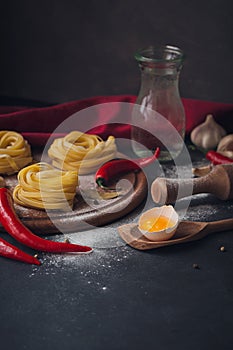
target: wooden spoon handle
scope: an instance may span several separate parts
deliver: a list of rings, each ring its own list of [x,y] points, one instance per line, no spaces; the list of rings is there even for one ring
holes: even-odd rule
[[[220,232],[224,231],[233,230],[233,218],[229,219],[221,220],[217,221],[209,222],[206,226],[203,231],[206,235],[211,233]]]

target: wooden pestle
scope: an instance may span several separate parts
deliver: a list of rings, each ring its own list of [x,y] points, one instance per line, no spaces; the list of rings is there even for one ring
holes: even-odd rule
[[[197,178],[185,179],[178,179],[158,178],[153,181],[151,188],[151,192],[152,198],[155,203],[164,204],[169,204],[173,203],[177,200],[188,196],[193,194],[205,193],[209,193],[214,195],[218,198],[222,200],[227,200],[233,198],[233,164],[224,164],[215,166],[210,173],[202,177]]]

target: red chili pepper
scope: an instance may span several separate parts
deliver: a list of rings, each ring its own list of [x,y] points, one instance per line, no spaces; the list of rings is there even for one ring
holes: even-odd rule
[[[133,171],[137,171],[149,165],[155,161],[159,156],[160,152],[160,148],[158,147],[155,151],[155,153],[150,157],[135,159],[114,159],[103,164],[97,171],[95,175],[95,178],[97,185],[103,188],[108,186],[113,180],[117,176],[121,177],[120,176],[126,173]]]
[[[75,244],[59,242],[51,241],[40,237],[32,233],[19,219],[14,209],[13,204],[13,199],[11,194],[9,190],[5,188],[0,188],[0,221],[7,232],[18,241],[23,244],[33,249],[42,251],[47,252],[56,253],[69,252],[90,253],[92,250],[92,248]]]
[[[228,164],[233,163],[233,159],[227,157],[215,151],[208,151],[205,157],[213,163],[213,165],[224,164]]]
[[[16,260],[31,264],[40,265],[41,263],[37,258],[26,253],[1,238],[0,239],[0,256],[1,256],[15,260]]]

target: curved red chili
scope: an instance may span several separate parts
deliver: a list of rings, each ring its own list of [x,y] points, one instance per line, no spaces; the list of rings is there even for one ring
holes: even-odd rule
[[[13,204],[13,199],[11,194],[9,190],[5,188],[0,188],[0,220],[3,226],[8,233],[18,241],[23,244],[33,249],[42,251],[46,252],[57,253],[67,252],[90,253],[92,250],[92,248],[85,246],[75,244],[59,242],[51,241],[40,237],[32,233],[19,219],[14,209]]]
[[[26,253],[21,250],[8,242],[1,238],[0,239],[0,256],[1,256],[15,260],[16,260],[31,264],[40,265],[41,263],[37,258]]]
[[[211,161],[213,165],[224,164],[231,164],[233,163],[233,159],[227,157],[215,151],[211,151],[213,150],[209,151],[208,151],[206,155],[206,158]]]
[[[116,177],[120,177],[122,175],[132,171],[137,171],[153,163],[159,156],[160,152],[160,148],[158,147],[155,151],[155,153],[150,157],[135,159],[114,159],[103,164],[97,171],[95,175],[95,178],[97,185],[103,188],[108,186]]]

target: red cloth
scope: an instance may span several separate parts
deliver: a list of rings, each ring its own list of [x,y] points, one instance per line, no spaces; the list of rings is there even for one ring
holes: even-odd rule
[[[15,130],[23,134],[30,144],[35,145],[43,145],[58,126],[65,120],[76,112],[80,111],[92,106],[96,106],[92,109],[93,117],[89,124],[91,132],[99,134],[104,138],[110,134],[116,137],[126,138],[130,137],[130,112],[133,103],[135,103],[136,97],[131,95],[121,95],[119,96],[102,96],[64,103],[52,106],[36,108],[0,106],[0,130]],[[204,120],[206,115],[210,113],[214,115],[215,119],[226,129],[228,133],[233,133],[233,104],[229,104],[214,102],[189,99],[182,99],[186,115],[186,133],[188,134],[193,128]],[[75,130],[88,131],[83,129],[84,120],[81,120],[83,115],[77,113],[77,126]],[[123,113],[125,117],[124,124],[119,124],[118,116]],[[116,102],[109,108],[105,105],[103,109],[102,103]],[[128,102],[128,104],[121,104],[121,102]]]

